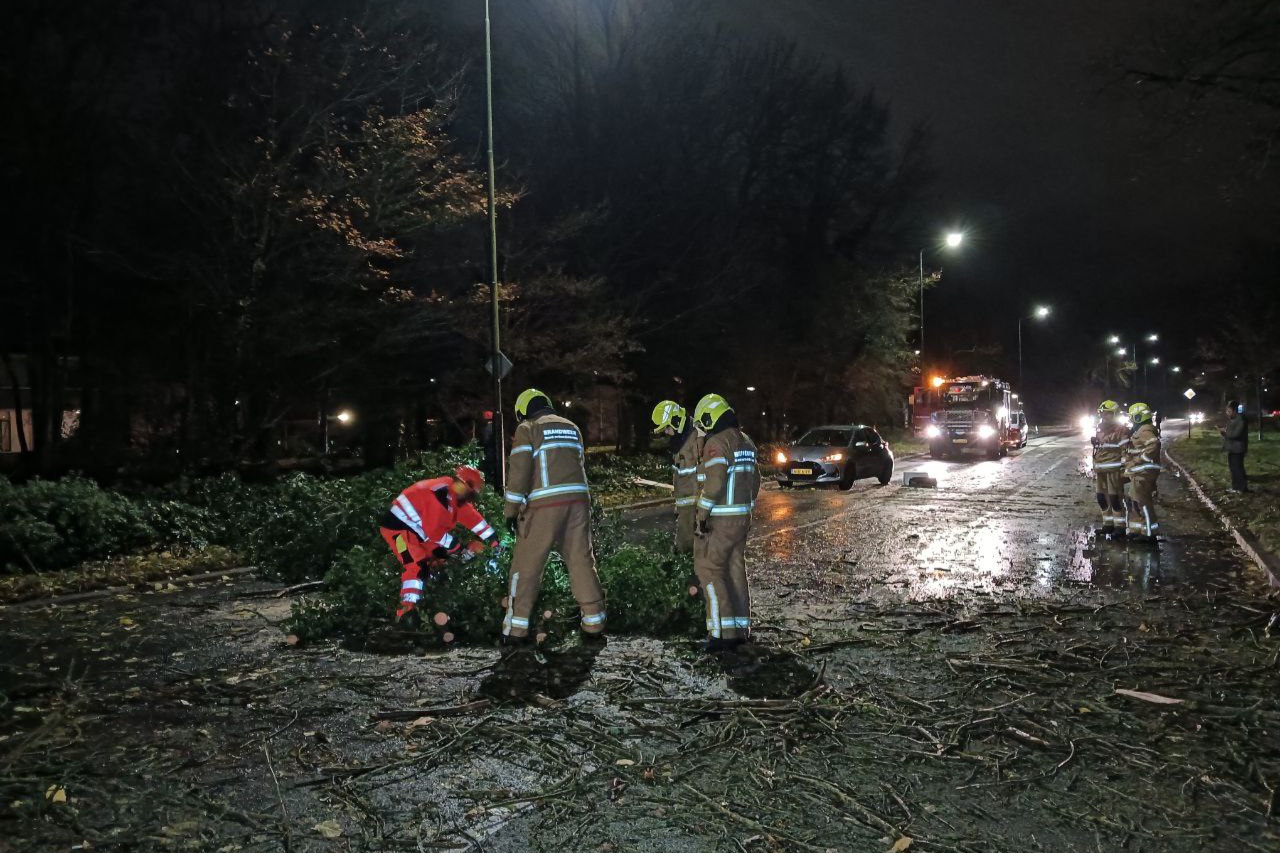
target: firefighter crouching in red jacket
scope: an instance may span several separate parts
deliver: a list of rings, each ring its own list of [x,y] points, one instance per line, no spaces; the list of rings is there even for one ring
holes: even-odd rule
[[[397,622],[416,623],[419,619],[417,609],[424,590],[424,580],[442,569],[448,557],[469,551],[468,557],[483,550],[486,543],[495,548],[501,547],[494,530],[473,505],[484,484],[483,475],[472,466],[459,466],[453,476],[420,481],[404,489],[380,520],[380,533],[402,565],[400,606],[396,614]],[[465,527],[478,538],[465,547],[456,530],[458,526]],[[447,622],[447,614],[436,614],[436,624],[442,626]],[[448,642],[451,638],[446,632],[444,639]]]

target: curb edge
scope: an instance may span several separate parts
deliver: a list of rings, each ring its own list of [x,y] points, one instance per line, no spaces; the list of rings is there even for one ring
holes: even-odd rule
[[[1240,530],[1229,517],[1208,495],[1200,484],[1185,467],[1165,449],[1164,455],[1174,466],[1185,480],[1202,503],[1234,538],[1238,546],[1265,574],[1271,587],[1280,589],[1280,566],[1272,566],[1274,556],[1253,541],[1252,535]]]

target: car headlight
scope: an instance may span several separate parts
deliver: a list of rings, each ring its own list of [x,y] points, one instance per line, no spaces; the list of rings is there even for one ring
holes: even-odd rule
[[[978,427],[978,433],[979,437],[985,439],[993,437],[995,434],[995,429],[990,425],[984,424]]]
[[[935,425],[928,425],[925,429],[925,435],[929,438],[937,438],[941,436],[941,430]]]
[[[844,452],[835,452],[824,457],[822,461],[827,462],[837,462],[844,459]]]
[[[776,464],[780,465],[784,465],[787,461],[787,457],[785,453],[781,451],[777,451],[775,455],[774,460]]]
[[[1095,429],[1095,424],[1093,416],[1089,415],[1081,416],[1079,423],[1081,429],[1085,432],[1092,433]]]

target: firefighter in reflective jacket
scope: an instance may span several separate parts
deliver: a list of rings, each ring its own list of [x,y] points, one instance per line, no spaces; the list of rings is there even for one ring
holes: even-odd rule
[[[734,411],[721,395],[709,394],[699,401],[694,414],[695,424],[706,432],[698,470],[699,494],[696,502],[695,531],[697,538],[694,551],[695,572],[701,585],[706,609],[709,651],[719,651],[745,642],[750,636],[750,595],[746,573],[745,554],[753,507],[761,486],[755,445],[740,428]]]
[[[575,424],[555,414],[549,396],[531,387],[520,394],[514,408],[519,424],[515,432],[507,468],[507,487],[504,511],[508,527],[518,533],[510,571],[507,608],[503,624],[504,642],[515,645],[528,641],[531,615],[539,594],[541,577],[551,550],[561,553],[570,577],[571,590],[581,610],[581,628],[585,635],[602,638],[605,627],[604,597],[597,574],[590,533],[590,498],[584,466],[583,438]]]
[[[482,474],[471,466],[459,466],[452,476],[417,482],[401,492],[380,520],[380,534],[390,547],[402,566],[400,605],[396,615],[397,622],[416,615],[416,609],[422,597],[424,586],[423,570],[429,577],[441,569],[450,556],[463,553],[467,558],[484,549],[484,542],[499,548],[494,530],[472,504],[485,484]],[[465,547],[455,531],[460,524],[478,538]]]
[[[1155,506],[1156,482],[1162,466],[1160,433],[1153,420],[1153,413],[1145,403],[1135,403],[1128,410],[1134,424],[1129,437],[1130,443],[1125,452],[1125,471],[1130,481],[1130,489],[1128,507],[1128,536],[1130,540],[1145,543],[1155,543],[1159,526]]]
[[[1095,434],[1092,438],[1096,498],[1102,514],[1102,524],[1098,531],[1102,535],[1122,537],[1126,535],[1127,525],[1123,486],[1124,452],[1129,444],[1128,431],[1119,419],[1121,405],[1113,400],[1105,400],[1097,409],[1099,420]]]
[[[692,553],[694,548],[695,506],[698,491],[697,472],[703,443],[701,435],[687,415],[686,410],[674,401],[664,400],[656,405],[651,416],[655,428],[654,432],[664,434],[670,438],[669,451],[672,456],[673,483],[677,524],[674,546],[677,553]]]

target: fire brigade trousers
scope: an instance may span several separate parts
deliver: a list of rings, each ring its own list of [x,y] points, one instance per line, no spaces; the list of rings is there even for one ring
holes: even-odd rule
[[[1122,468],[1096,470],[1096,498],[1102,512],[1103,527],[1125,528],[1127,523],[1124,498],[1123,475]]]
[[[694,568],[702,589],[705,604],[708,637],[716,639],[730,639],[747,638],[750,633],[750,594],[746,572],[745,552],[750,525],[750,516],[722,516],[709,519],[707,535],[697,538],[694,549]]]
[[[1156,483],[1159,472],[1154,470],[1136,471],[1130,474],[1130,489],[1128,523],[1128,535],[1155,536],[1159,527],[1155,504]]]
[[[675,538],[675,552],[680,553],[692,553],[694,549],[696,514],[696,506],[690,505],[676,508],[677,522]]]
[[[528,635],[532,611],[536,605],[542,576],[548,557],[553,550],[561,554],[569,574],[571,590],[581,610],[581,629],[588,634],[603,633],[605,626],[604,596],[597,573],[590,535],[590,503],[583,500],[526,508],[519,520],[518,535],[510,570],[507,609],[503,625],[504,636],[523,637]]]
[[[441,566],[443,561],[431,557],[431,549],[411,530],[380,527],[380,534],[395,555],[402,568],[400,600],[402,608],[408,605],[416,606],[421,599],[424,587],[424,570],[427,577],[437,568]]]

